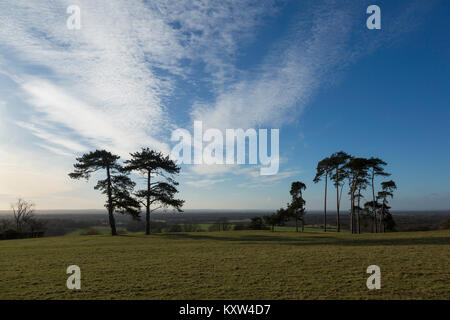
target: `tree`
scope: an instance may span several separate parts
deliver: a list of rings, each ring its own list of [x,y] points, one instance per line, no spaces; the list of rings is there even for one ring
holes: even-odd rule
[[[382,191],[379,191],[377,197],[378,199],[382,200],[381,207],[381,209],[379,219],[379,228],[380,232],[385,232],[386,227],[385,220],[386,217],[389,212],[390,207],[388,205],[388,198],[393,198],[393,191],[398,188],[393,180],[389,180],[381,183]]]
[[[316,169],[316,173],[315,177],[313,181],[314,183],[318,183],[324,176],[325,180],[325,184],[324,201],[324,232],[326,232],[327,224],[327,191],[328,177],[331,173],[332,167],[330,158],[326,158],[322,159],[318,164]]]
[[[176,199],[175,194],[179,192],[176,187],[179,183],[174,180],[172,176],[179,173],[180,169],[169,157],[148,148],[143,148],[140,152],[131,153],[131,160],[125,161],[125,170],[130,171],[136,171],[144,175],[146,182],[146,188],[142,190],[137,191],[135,195],[139,198],[146,209],[146,234],[150,235],[150,218],[151,212],[161,208],[174,207],[178,212],[182,212],[181,207],[185,204],[183,200]],[[156,181],[152,182],[152,177],[158,177],[163,179],[163,181]],[[155,208],[151,209],[151,205],[158,205]]]
[[[373,207],[372,211],[373,215],[373,227],[372,232],[377,232],[377,215],[376,204],[377,202],[375,198],[375,193],[374,180],[376,176],[388,176],[391,174],[384,172],[384,171],[383,165],[384,167],[388,164],[382,160],[378,158],[373,158],[373,157],[368,160],[369,176],[370,174],[370,176],[372,192],[372,203]]]
[[[128,174],[118,162],[120,157],[105,150],[95,150],[75,159],[78,161],[74,165],[75,170],[68,176],[73,179],[84,179],[88,180],[92,174],[101,170],[105,170],[106,176],[105,180],[99,180],[94,188],[95,190],[99,190],[108,197],[105,206],[108,211],[108,215],[111,232],[113,236],[117,235],[114,215],[115,211],[124,214],[130,214],[133,218],[138,219],[140,212],[140,206],[138,201],[131,196],[135,183],[126,175]]]
[[[349,182],[349,191],[351,203],[350,216],[350,229],[353,234],[357,229],[355,223],[355,208],[356,210],[355,202],[355,198],[359,198],[358,197],[355,192],[365,184],[367,180],[368,168],[368,160],[364,158],[351,158],[345,166],[346,176]]]
[[[274,227],[278,222],[278,217],[276,213],[273,214],[269,216],[263,216],[264,223],[271,226],[271,231],[274,232]]]
[[[375,217],[377,212],[381,209],[381,204],[377,201],[377,197],[375,201],[369,201],[364,203],[364,211],[367,212],[367,213],[370,218],[371,223],[372,225],[371,229],[373,233],[375,229],[374,224],[377,224],[377,221]]]
[[[14,221],[13,219],[5,218],[1,218],[0,221],[0,232],[3,232],[8,230],[12,230],[14,227]]]
[[[272,214],[273,215],[265,216],[263,217],[264,223],[271,226],[272,233],[274,230],[275,225],[278,225],[283,223],[288,219],[289,215],[288,209],[280,208],[277,212]]]
[[[226,231],[231,230],[231,225],[229,219],[225,217],[221,217],[223,218],[219,218],[216,223],[219,225],[219,231]]]
[[[292,198],[291,202],[288,207],[288,209],[295,220],[296,226],[296,232],[298,232],[298,221],[300,220],[302,223],[302,233],[304,230],[304,225],[305,205],[306,201],[303,199],[302,192],[306,189],[306,185],[303,182],[297,181],[292,183],[290,193]]]
[[[391,207],[386,204],[382,207],[382,211],[381,212],[383,216],[383,232],[390,231],[396,231],[396,224],[394,220],[392,215],[389,210]]]
[[[361,220],[360,213],[362,209],[360,205],[361,205],[361,200],[364,196],[361,194],[361,190],[365,190],[367,186],[368,182],[367,178],[366,177],[362,177],[358,179],[357,184],[357,188],[358,192],[355,196],[357,199],[357,204],[355,208],[356,212],[357,212],[356,216],[357,224],[357,233],[361,233]]]
[[[340,232],[340,206],[342,194],[343,186],[344,188],[344,183],[343,183],[346,178],[346,171],[345,167],[351,156],[343,151],[338,152],[334,153],[330,156],[330,165],[333,171],[333,176],[332,174],[331,179],[334,183],[336,190],[337,219],[336,224],[337,232]]]
[[[16,230],[17,232],[21,232],[23,230],[23,226],[27,223],[30,223],[34,216],[34,210],[35,206],[33,203],[23,200],[25,199],[19,198],[16,203],[11,205],[12,211],[13,209],[13,214]]]
[[[263,218],[259,217],[253,217],[247,227],[250,230],[261,230],[265,228]]]

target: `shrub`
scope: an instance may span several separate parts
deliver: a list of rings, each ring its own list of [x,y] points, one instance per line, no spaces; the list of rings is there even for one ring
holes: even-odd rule
[[[181,226],[178,224],[173,224],[175,225],[171,225],[168,230],[168,232],[181,232],[183,231]]]
[[[267,230],[271,229],[269,227],[264,225],[263,219],[260,217],[253,217],[255,218],[251,218],[251,222],[247,225],[247,228],[250,230]]]
[[[442,220],[439,224],[439,229],[441,230],[450,229],[450,219],[445,219],[447,220]]]

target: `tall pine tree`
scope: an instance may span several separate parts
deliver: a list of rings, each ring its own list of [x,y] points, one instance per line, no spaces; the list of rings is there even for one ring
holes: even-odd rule
[[[124,214],[129,214],[134,218],[139,218],[140,210],[140,206],[138,201],[132,197],[132,192],[135,184],[127,175],[127,173],[119,163],[120,157],[105,150],[95,150],[75,159],[78,161],[74,165],[75,170],[68,176],[73,179],[84,179],[89,180],[92,174],[99,171],[104,170],[106,175],[105,179],[98,181],[94,189],[99,190],[108,197],[105,206],[108,211],[108,217],[112,236],[117,235],[114,213],[117,212]]]
[[[178,193],[177,187],[178,183],[173,179],[173,175],[179,174],[180,168],[169,157],[148,148],[142,148],[142,150],[131,154],[131,159],[126,161],[125,169],[130,172],[134,171],[138,172],[144,176],[146,180],[146,188],[138,191],[134,194],[139,198],[141,203],[146,207],[146,234],[150,235],[150,216],[152,212],[160,208],[164,208],[171,207],[175,209],[179,212],[182,212],[181,208],[185,201],[175,198],[175,194]],[[159,180],[153,181],[154,178]],[[152,205],[157,206],[152,208]]]

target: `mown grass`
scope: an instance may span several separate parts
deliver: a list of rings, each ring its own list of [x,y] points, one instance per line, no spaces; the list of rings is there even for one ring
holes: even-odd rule
[[[275,226],[274,231],[296,231],[296,227],[294,226]],[[323,229],[319,227],[309,226],[305,226],[304,231],[316,231],[323,232]],[[327,232],[336,232],[336,228],[332,227],[327,227]],[[349,231],[345,229],[342,229],[341,232],[344,233],[348,233]],[[300,232],[301,230],[301,226],[299,224],[298,228]]]
[[[90,231],[94,231],[94,230],[99,234],[103,235],[107,235],[111,234],[111,230],[109,227],[99,226],[95,226],[97,227],[92,227],[88,228],[78,229],[69,233],[68,233],[63,236],[75,236],[84,235],[84,234],[89,232]]]
[[[158,234],[150,236],[139,235],[105,236],[78,236],[0,241],[0,299],[450,299],[450,230],[426,232],[355,235],[317,232],[296,233],[292,232],[246,231]],[[81,267],[82,289],[77,292],[66,289],[66,267],[74,264]],[[381,290],[368,290],[366,286],[366,268],[373,263],[381,267]]]

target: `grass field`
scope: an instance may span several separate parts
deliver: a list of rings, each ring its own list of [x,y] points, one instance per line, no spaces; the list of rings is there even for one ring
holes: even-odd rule
[[[105,236],[72,236],[48,238],[0,241],[0,299],[450,299],[450,230],[425,232],[353,235],[310,231],[298,234],[293,232],[243,231],[160,234],[149,236],[139,235]],[[81,267],[82,290],[74,291],[66,289],[66,267],[74,264]],[[373,263],[381,267],[381,290],[368,290],[366,286],[367,275],[366,268]]]

